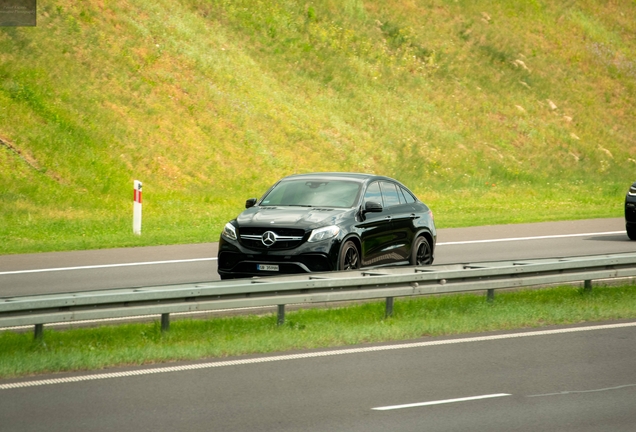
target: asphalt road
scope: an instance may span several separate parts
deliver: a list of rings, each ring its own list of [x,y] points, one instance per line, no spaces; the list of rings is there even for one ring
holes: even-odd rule
[[[103,289],[204,282],[219,279],[216,269],[217,243],[205,243],[204,244],[169,246],[0,256],[0,297],[62,292],[71,292]],[[516,259],[547,258],[607,254],[636,251],[636,242],[629,241],[624,229],[624,218],[605,219],[449,229],[439,229],[435,264],[467,263]]]
[[[120,288],[210,281],[219,279],[216,269],[217,243],[202,243],[191,245],[165,246],[0,256],[0,297],[63,292],[87,291],[112,288]],[[623,218],[563,222],[443,229],[439,230],[435,264],[448,264],[517,259],[544,258],[607,254],[636,251],[636,242],[628,241]]]
[[[7,431],[183,431],[471,431],[565,431],[569,432],[634,431],[636,420],[636,323],[627,323],[630,327],[583,329],[576,332],[542,331],[463,336],[456,338],[430,338],[394,345],[364,346],[346,350],[314,351],[276,356],[237,358],[225,361],[174,364],[160,367],[111,370],[107,372],[72,374],[0,382],[0,430]],[[189,366],[201,368],[187,371]]]
[[[505,332],[419,340],[324,351],[312,351],[160,365],[7,380],[0,380],[0,431],[183,431],[538,431],[634,431],[636,423],[636,321],[516,332]],[[215,244],[8,256],[0,257],[0,295],[6,295],[215,280]],[[604,254],[636,251],[636,242],[627,241],[622,219],[599,220],[440,230],[436,260],[439,264]]]

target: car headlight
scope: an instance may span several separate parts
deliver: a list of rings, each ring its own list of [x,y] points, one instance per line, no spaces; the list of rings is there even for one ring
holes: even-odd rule
[[[340,231],[339,227],[335,226],[329,226],[320,228],[313,230],[307,242],[316,242],[329,239],[334,237],[338,235]]]
[[[228,222],[225,226],[222,232],[222,236],[230,240],[237,240],[237,236],[236,229],[232,224]]]
[[[628,194],[632,196],[635,196],[636,194],[636,185],[632,185],[629,190]]]

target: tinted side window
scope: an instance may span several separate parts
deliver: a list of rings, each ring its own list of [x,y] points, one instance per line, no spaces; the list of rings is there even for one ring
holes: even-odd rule
[[[382,195],[385,203],[385,207],[389,207],[401,204],[397,189],[395,184],[387,182],[382,182]]]
[[[400,188],[406,203],[412,203],[416,202],[416,200],[411,193],[407,190],[403,188]]]
[[[365,193],[364,199],[364,203],[371,201],[376,203],[383,204],[382,197],[380,190],[379,182],[375,182],[370,184]]]

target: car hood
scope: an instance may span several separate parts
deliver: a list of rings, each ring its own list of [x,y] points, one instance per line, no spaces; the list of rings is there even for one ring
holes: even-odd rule
[[[332,224],[344,213],[352,211],[352,209],[328,208],[310,208],[290,206],[262,207],[256,206],[242,212],[237,218],[239,227],[252,226],[276,226],[303,229],[311,229]]]

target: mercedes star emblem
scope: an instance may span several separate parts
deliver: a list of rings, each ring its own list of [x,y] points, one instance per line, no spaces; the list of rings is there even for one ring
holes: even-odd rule
[[[261,240],[264,245],[268,247],[272,246],[276,241],[276,235],[275,233],[271,231],[266,231],[262,236]]]

